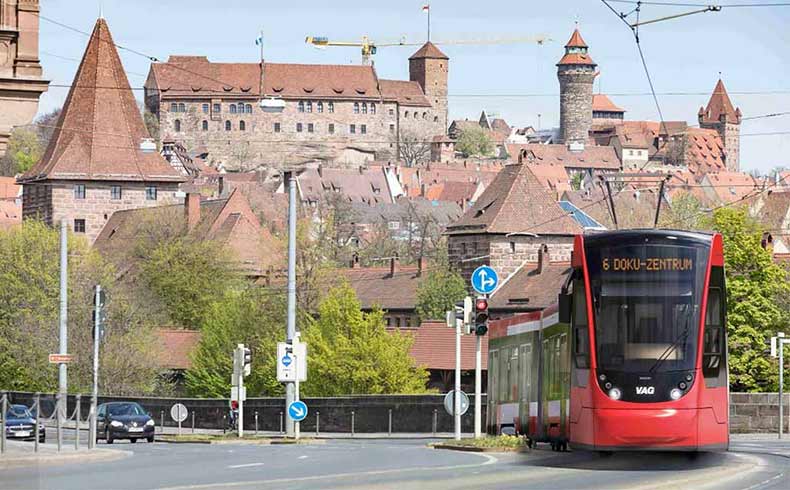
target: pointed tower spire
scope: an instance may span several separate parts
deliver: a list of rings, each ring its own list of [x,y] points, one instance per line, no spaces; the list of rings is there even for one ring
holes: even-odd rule
[[[719,78],[707,105],[705,109],[700,123],[727,122],[735,123],[740,121],[737,112],[732,103],[723,82],[721,78]]]
[[[733,106],[723,82],[721,78],[719,78],[706,107],[699,110],[698,121],[701,128],[715,130],[720,136],[724,150],[724,159],[728,170],[739,171],[740,125],[742,117],[740,109]]]

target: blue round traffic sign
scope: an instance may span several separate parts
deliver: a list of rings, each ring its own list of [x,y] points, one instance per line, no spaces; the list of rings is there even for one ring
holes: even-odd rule
[[[288,407],[288,414],[291,419],[298,422],[306,418],[308,411],[308,407],[304,402],[299,400],[291,403]]]
[[[282,357],[281,361],[284,366],[287,367],[292,363],[292,358],[286,354],[286,355]]]
[[[475,269],[471,277],[472,286],[475,291],[481,294],[490,294],[495,290],[498,284],[498,276],[495,270],[489,266],[484,265]]]

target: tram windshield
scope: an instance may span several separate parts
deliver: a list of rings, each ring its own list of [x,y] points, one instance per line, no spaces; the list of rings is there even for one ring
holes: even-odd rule
[[[614,244],[590,244],[586,250],[594,313],[597,362],[599,368],[604,370],[646,373],[693,369],[696,361],[700,308],[709,248],[697,242],[674,238],[640,237]]]

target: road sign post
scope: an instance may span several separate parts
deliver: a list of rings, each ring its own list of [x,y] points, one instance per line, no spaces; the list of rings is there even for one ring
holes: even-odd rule
[[[455,384],[455,392],[457,393],[461,391],[461,327],[457,322],[456,327],[456,347]],[[455,440],[461,440],[461,426],[460,403],[460,397],[455,397],[453,414],[454,416],[454,436]]]
[[[475,269],[471,277],[471,280],[474,290],[480,294],[490,294],[494,292],[498,284],[499,279],[495,270],[489,266],[484,265]]]
[[[783,386],[784,366],[783,353],[785,344],[790,344],[790,338],[785,338],[785,334],[782,332],[778,332],[776,336],[771,338],[771,353],[772,357],[778,357],[779,363],[779,421],[778,438],[781,439],[783,434],[784,417],[783,410]]]
[[[175,403],[171,408],[170,412],[172,419],[178,423],[178,435],[181,435],[181,431],[182,423],[188,416],[188,410],[184,405],[180,403]]]
[[[482,414],[482,352],[482,337],[487,332],[488,312],[488,296],[496,290],[499,281],[497,272],[489,266],[479,266],[472,274],[471,281],[473,289],[482,295],[475,302],[475,316],[473,328],[476,335],[475,370],[475,399],[474,422],[474,438],[481,438]]]

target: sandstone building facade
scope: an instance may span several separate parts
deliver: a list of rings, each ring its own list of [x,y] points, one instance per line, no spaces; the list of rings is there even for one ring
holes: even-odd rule
[[[206,150],[210,164],[232,170],[247,170],[263,166],[279,167],[314,162],[361,164],[370,161],[396,158],[401,140],[406,135],[415,135],[430,142],[433,136],[445,134],[447,119],[447,85],[449,58],[429,41],[409,58],[409,81],[379,79],[373,66],[288,64],[284,63],[215,63],[202,56],[171,56],[166,63],[152,63],[145,86],[145,108],[158,117],[161,138],[181,142],[189,151]]]
[[[141,144],[148,135],[106,22],[99,18],[95,26],[54,132],[42,159],[18,180],[23,186],[23,218],[41,219],[52,226],[66,219],[73,232],[85,235],[91,243],[96,238],[114,211],[172,203],[178,200],[178,185],[185,180],[157,151],[141,152]]]
[[[0,156],[4,155],[12,127],[31,123],[38,109],[38,101],[41,94],[47,90],[48,82],[42,79],[42,70],[39,59],[38,41],[39,29],[39,0],[1,0],[0,5]]]

